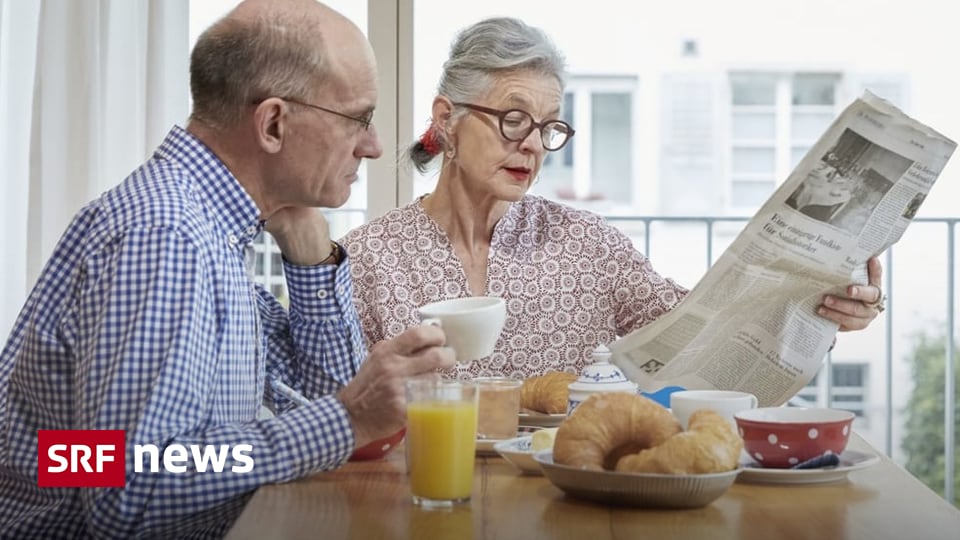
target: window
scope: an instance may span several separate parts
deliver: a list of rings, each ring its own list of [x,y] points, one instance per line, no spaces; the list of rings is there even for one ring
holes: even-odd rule
[[[832,407],[851,411],[861,418],[866,418],[867,395],[869,367],[867,363],[833,363],[832,368]],[[827,406],[828,400],[827,382],[820,371],[796,396],[806,405],[813,406]]]
[[[584,76],[570,75],[563,101],[561,118],[575,128],[576,134],[560,151],[547,153],[538,179],[530,192],[555,200],[559,200],[571,205],[598,210],[608,208],[612,204],[630,204],[632,196],[634,162],[634,105],[636,78],[615,76]],[[437,170],[429,170],[426,175],[415,176],[415,197],[432,191],[436,183]]]
[[[577,130],[576,134],[564,148],[557,152],[547,154],[538,182],[532,187],[534,193],[573,205],[598,210],[616,204],[630,204],[632,199],[634,170],[634,107],[636,78],[615,76],[584,76],[570,75],[563,105],[563,118]]]
[[[730,75],[730,96],[731,106],[729,166],[730,180],[729,202],[733,210],[753,211],[766,201],[779,183],[784,179],[806,153],[839,111],[837,107],[837,92],[841,77],[836,74],[812,73],[785,73],[735,72]]]

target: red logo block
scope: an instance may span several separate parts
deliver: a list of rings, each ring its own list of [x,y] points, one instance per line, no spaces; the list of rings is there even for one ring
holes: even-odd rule
[[[123,487],[125,483],[125,432],[121,430],[38,430],[38,487]]]

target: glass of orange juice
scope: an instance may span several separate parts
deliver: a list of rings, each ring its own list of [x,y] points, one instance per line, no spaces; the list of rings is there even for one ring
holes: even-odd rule
[[[417,378],[406,381],[407,408],[407,427],[406,438],[407,464],[414,503],[426,508],[449,508],[455,504],[469,501],[473,485],[478,396],[477,386],[473,383],[435,378]]]

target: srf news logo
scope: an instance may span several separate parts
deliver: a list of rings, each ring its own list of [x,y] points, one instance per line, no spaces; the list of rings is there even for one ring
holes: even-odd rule
[[[125,432],[121,430],[38,430],[38,487],[123,487],[125,483]],[[234,473],[246,473],[253,470],[252,446],[248,444],[235,445],[232,450],[226,445],[167,445],[161,453],[156,445],[148,444],[144,445],[136,444],[134,448],[134,473],[159,472],[161,465],[165,471],[173,473],[184,473],[189,470],[188,463],[192,462],[195,471],[221,473],[226,468],[228,457],[232,457],[233,463],[229,470]]]

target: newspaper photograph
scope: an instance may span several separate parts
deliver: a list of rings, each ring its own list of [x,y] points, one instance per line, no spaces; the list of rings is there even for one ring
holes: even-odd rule
[[[866,261],[887,249],[902,236],[957,145],[953,141],[913,119],[888,102],[868,92],[845,109],[679,305],[655,321],[610,344],[614,361],[643,391],[652,392],[669,385],[691,389],[723,389],[755,393],[760,406],[780,406],[802,389],[816,374],[837,333],[838,325],[814,313],[824,294],[842,294],[849,283],[867,283]]]

